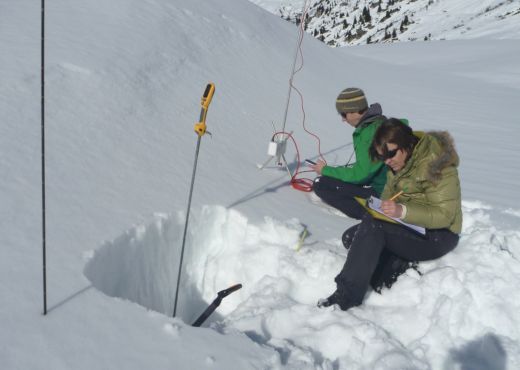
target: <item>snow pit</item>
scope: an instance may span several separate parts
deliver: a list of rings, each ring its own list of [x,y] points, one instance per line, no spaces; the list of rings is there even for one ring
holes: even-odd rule
[[[298,252],[296,246],[303,227],[298,220],[278,221],[267,217],[257,225],[251,224],[245,216],[236,211],[219,206],[206,206],[191,215],[185,250],[184,263],[177,314],[184,322],[191,324],[215,297],[217,292],[237,283],[243,284],[243,288],[227,297],[205,324],[224,334],[240,331],[260,345],[270,347],[278,352],[282,363],[299,369],[332,369],[337,368],[362,369],[457,369],[482,364],[477,370],[503,370],[500,364],[507,363],[508,368],[520,368],[519,326],[520,292],[510,287],[518,285],[520,273],[520,231],[503,227],[517,219],[511,212],[496,210],[480,202],[463,202],[464,224],[460,242],[455,251],[437,260],[420,263],[421,275],[411,269],[401,276],[392,289],[384,289],[381,295],[369,291],[362,306],[344,312],[335,308],[317,309],[316,300],[330,293],[335,288],[334,277],[345,261],[346,252],[338,239],[317,242],[310,237]],[[108,295],[132,301],[171,317],[172,313],[184,223],[184,215],[156,215],[152,223],[137,226],[97,250],[85,268],[85,274],[96,288]],[[495,219],[502,220],[498,227]]]
[[[192,212],[186,240],[182,274],[177,308],[178,316],[188,323],[192,323],[215,297],[217,292],[237,283],[242,283],[244,287],[226,298],[212,318],[219,319],[218,312],[229,313],[251,294],[253,287],[268,276],[277,277],[284,261],[283,254],[291,258],[303,227],[295,220],[283,223],[267,218],[261,226],[249,225],[247,218],[235,211],[219,206],[207,206],[198,212]],[[180,213],[175,215],[156,214],[151,224],[135,226],[116,239],[106,243],[96,251],[84,269],[85,274],[95,287],[109,296],[130,300],[152,310],[171,316],[173,309],[185,219],[185,215]]]

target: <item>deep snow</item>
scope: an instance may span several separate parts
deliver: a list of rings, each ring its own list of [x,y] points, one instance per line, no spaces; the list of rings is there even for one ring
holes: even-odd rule
[[[198,0],[161,1],[86,1],[80,5],[60,0],[47,4],[46,91],[46,144],[48,287],[49,314],[42,317],[39,26],[39,7],[26,2],[0,3],[0,130],[0,206],[1,345],[3,369],[173,368],[178,369],[511,369],[520,368],[520,294],[516,288],[520,280],[520,211],[517,192],[519,165],[516,141],[519,131],[513,107],[520,101],[520,46],[516,40],[470,40],[331,49],[305,36],[303,68],[294,81],[303,94],[307,126],[319,135],[327,162],[344,164],[351,153],[350,128],[342,124],[334,110],[334,99],[342,88],[354,85],[364,88],[371,102],[380,101],[387,116],[407,117],[415,130],[447,129],[454,135],[461,160],[464,219],[461,243],[454,252],[438,260],[421,264],[422,277],[411,271],[381,295],[369,293],[363,305],[347,312],[314,307],[317,299],[333,291],[333,279],[347,255],[338,238],[355,221],[329,214],[309,201],[307,194],[289,188],[287,172],[272,166],[260,172],[255,165],[266,161],[266,148],[275,126],[280,129],[296,37],[296,28],[246,1],[205,2]],[[179,318],[171,318],[178,258],[196,141],[192,126],[198,118],[200,96],[208,80],[217,88],[208,116],[209,135],[202,138],[186,252]],[[293,93],[287,129],[293,131],[303,158],[317,158],[316,140],[303,132],[299,101]],[[244,288],[228,297],[202,329],[188,325],[222,289],[239,282]],[[300,250],[296,252],[297,239],[305,226],[310,234]],[[289,143],[288,158],[293,170],[295,149]]]

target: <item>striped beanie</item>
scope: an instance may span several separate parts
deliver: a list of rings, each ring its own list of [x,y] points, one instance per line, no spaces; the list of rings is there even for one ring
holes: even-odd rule
[[[346,113],[357,112],[362,111],[369,107],[364,93],[362,89],[356,88],[346,88],[341,92],[337,98],[336,103],[336,108],[339,114]]]

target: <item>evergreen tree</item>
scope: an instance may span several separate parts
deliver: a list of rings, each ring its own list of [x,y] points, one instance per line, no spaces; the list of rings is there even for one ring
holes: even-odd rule
[[[371,17],[369,9],[365,6],[362,11],[362,19],[366,22],[370,23],[371,21]]]

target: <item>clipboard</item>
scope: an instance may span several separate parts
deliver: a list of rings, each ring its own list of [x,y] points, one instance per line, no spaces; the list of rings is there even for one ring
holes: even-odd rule
[[[423,227],[412,224],[407,223],[398,218],[389,217],[382,212],[380,207],[382,200],[376,197],[371,196],[367,199],[362,198],[358,197],[354,197],[357,202],[373,217],[380,220],[396,224],[400,224],[411,229],[416,232],[424,236],[427,230]]]

